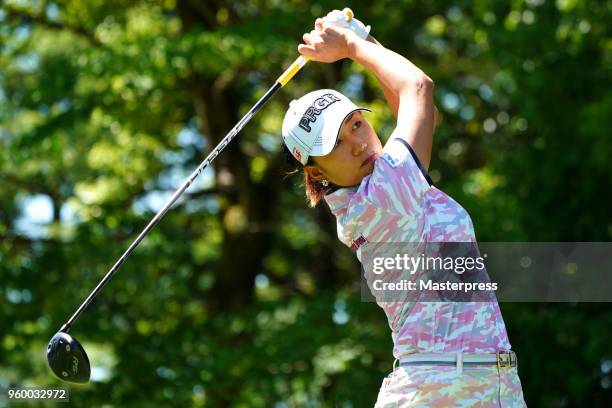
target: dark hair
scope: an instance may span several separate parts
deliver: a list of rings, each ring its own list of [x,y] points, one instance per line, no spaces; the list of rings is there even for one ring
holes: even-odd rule
[[[325,186],[319,181],[314,179],[311,175],[291,153],[285,144],[282,142],[282,148],[288,165],[292,166],[296,166],[293,171],[287,173],[288,177],[299,173],[301,167],[302,171],[303,169],[305,193],[309,206],[313,208],[322,200],[326,193],[333,189],[334,187],[331,183],[327,186]],[[306,166],[314,166],[316,165],[312,159],[312,157],[309,157]]]

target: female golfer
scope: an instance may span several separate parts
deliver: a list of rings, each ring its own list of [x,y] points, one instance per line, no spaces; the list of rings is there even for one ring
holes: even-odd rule
[[[385,48],[368,35],[370,29],[357,20],[346,21],[336,10],[325,19],[317,19],[314,30],[304,35],[297,51],[315,61],[330,63],[348,57],[373,73],[380,83],[390,108],[397,119],[397,125],[384,148],[363,111],[338,91],[326,89],[314,91],[291,103],[283,122],[283,141],[289,153],[303,165],[306,195],[312,207],[324,199],[336,217],[339,239],[358,254],[360,261],[367,247],[387,243],[475,242],[475,234],[470,217],[458,203],[434,186],[428,172],[437,114],[433,101],[433,82],[426,74],[404,57]],[[517,359],[511,348],[497,301],[469,302],[381,301],[377,296],[377,302],[386,313],[392,333],[395,361],[393,371],[384,379],[376,403],[376,407],[514,407],[525,406],[517,368]]]

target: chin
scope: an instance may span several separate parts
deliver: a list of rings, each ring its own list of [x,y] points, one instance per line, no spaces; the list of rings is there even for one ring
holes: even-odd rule
[[[378,158],[377,159],[373,161],[367,166],[366,173],[364,177],[372,174],[375,168],[375,163]]]

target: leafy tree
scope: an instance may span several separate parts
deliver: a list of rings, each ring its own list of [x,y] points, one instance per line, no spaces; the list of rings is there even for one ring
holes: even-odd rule
[[[334,3],[293,1],[202,2],[187,0],[148,1],[6,0],[0,7],[0,293],[0,387],[59,386],[43,359],[47,341],[84,298],[177,186],[250,108],[296,56],[296,45],[317,17],[338,6]],[[375,78],[348,60],[332,64],[310,64],[260,112],[147,237],[71,331],[86,346],[95,367],[92,384],[71,387],[71,398],[77,406],[373,406],[383,376],[392,368],[391,343],[385,316],[376,305],[359,301],[359,267],[352,253],[337,241],[334,220],[325,208],[307,210],[298,178],[284,178],[290,169],[280,151],[280,124],[289,101],[317,87],[338,88],[375,110],[370,118],[384,140],[394,125]],[[351,2],[355,14],[372,26],[377,40],[421,66],[436,81],[436,103],[444,116],[436,135],[430,174],[436,183],[470,211],[480,241],[608,241],[612,235],[612,222],[605,192],[612,174],[607,160],[611,153],[610,8],[605,2],[524,0],[511,1]],[[608,304],[541,304],[501,304],[511,341],[519,356],[519,371],[528,405],[549,407],[609,406],[612,385],[611,316]]]

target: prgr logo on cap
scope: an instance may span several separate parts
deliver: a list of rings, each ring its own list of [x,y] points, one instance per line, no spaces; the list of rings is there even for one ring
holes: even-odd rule
[[[303,129],[307,132],[310,132],[311,130],[310,124],[316,122],[318,115],[320,115],[322,111],[334,103],[341,100],[341,99],[331,93],[327,93],[316,99],[310,107],[306,111],[302,117],[299,122],[299,127]]]

